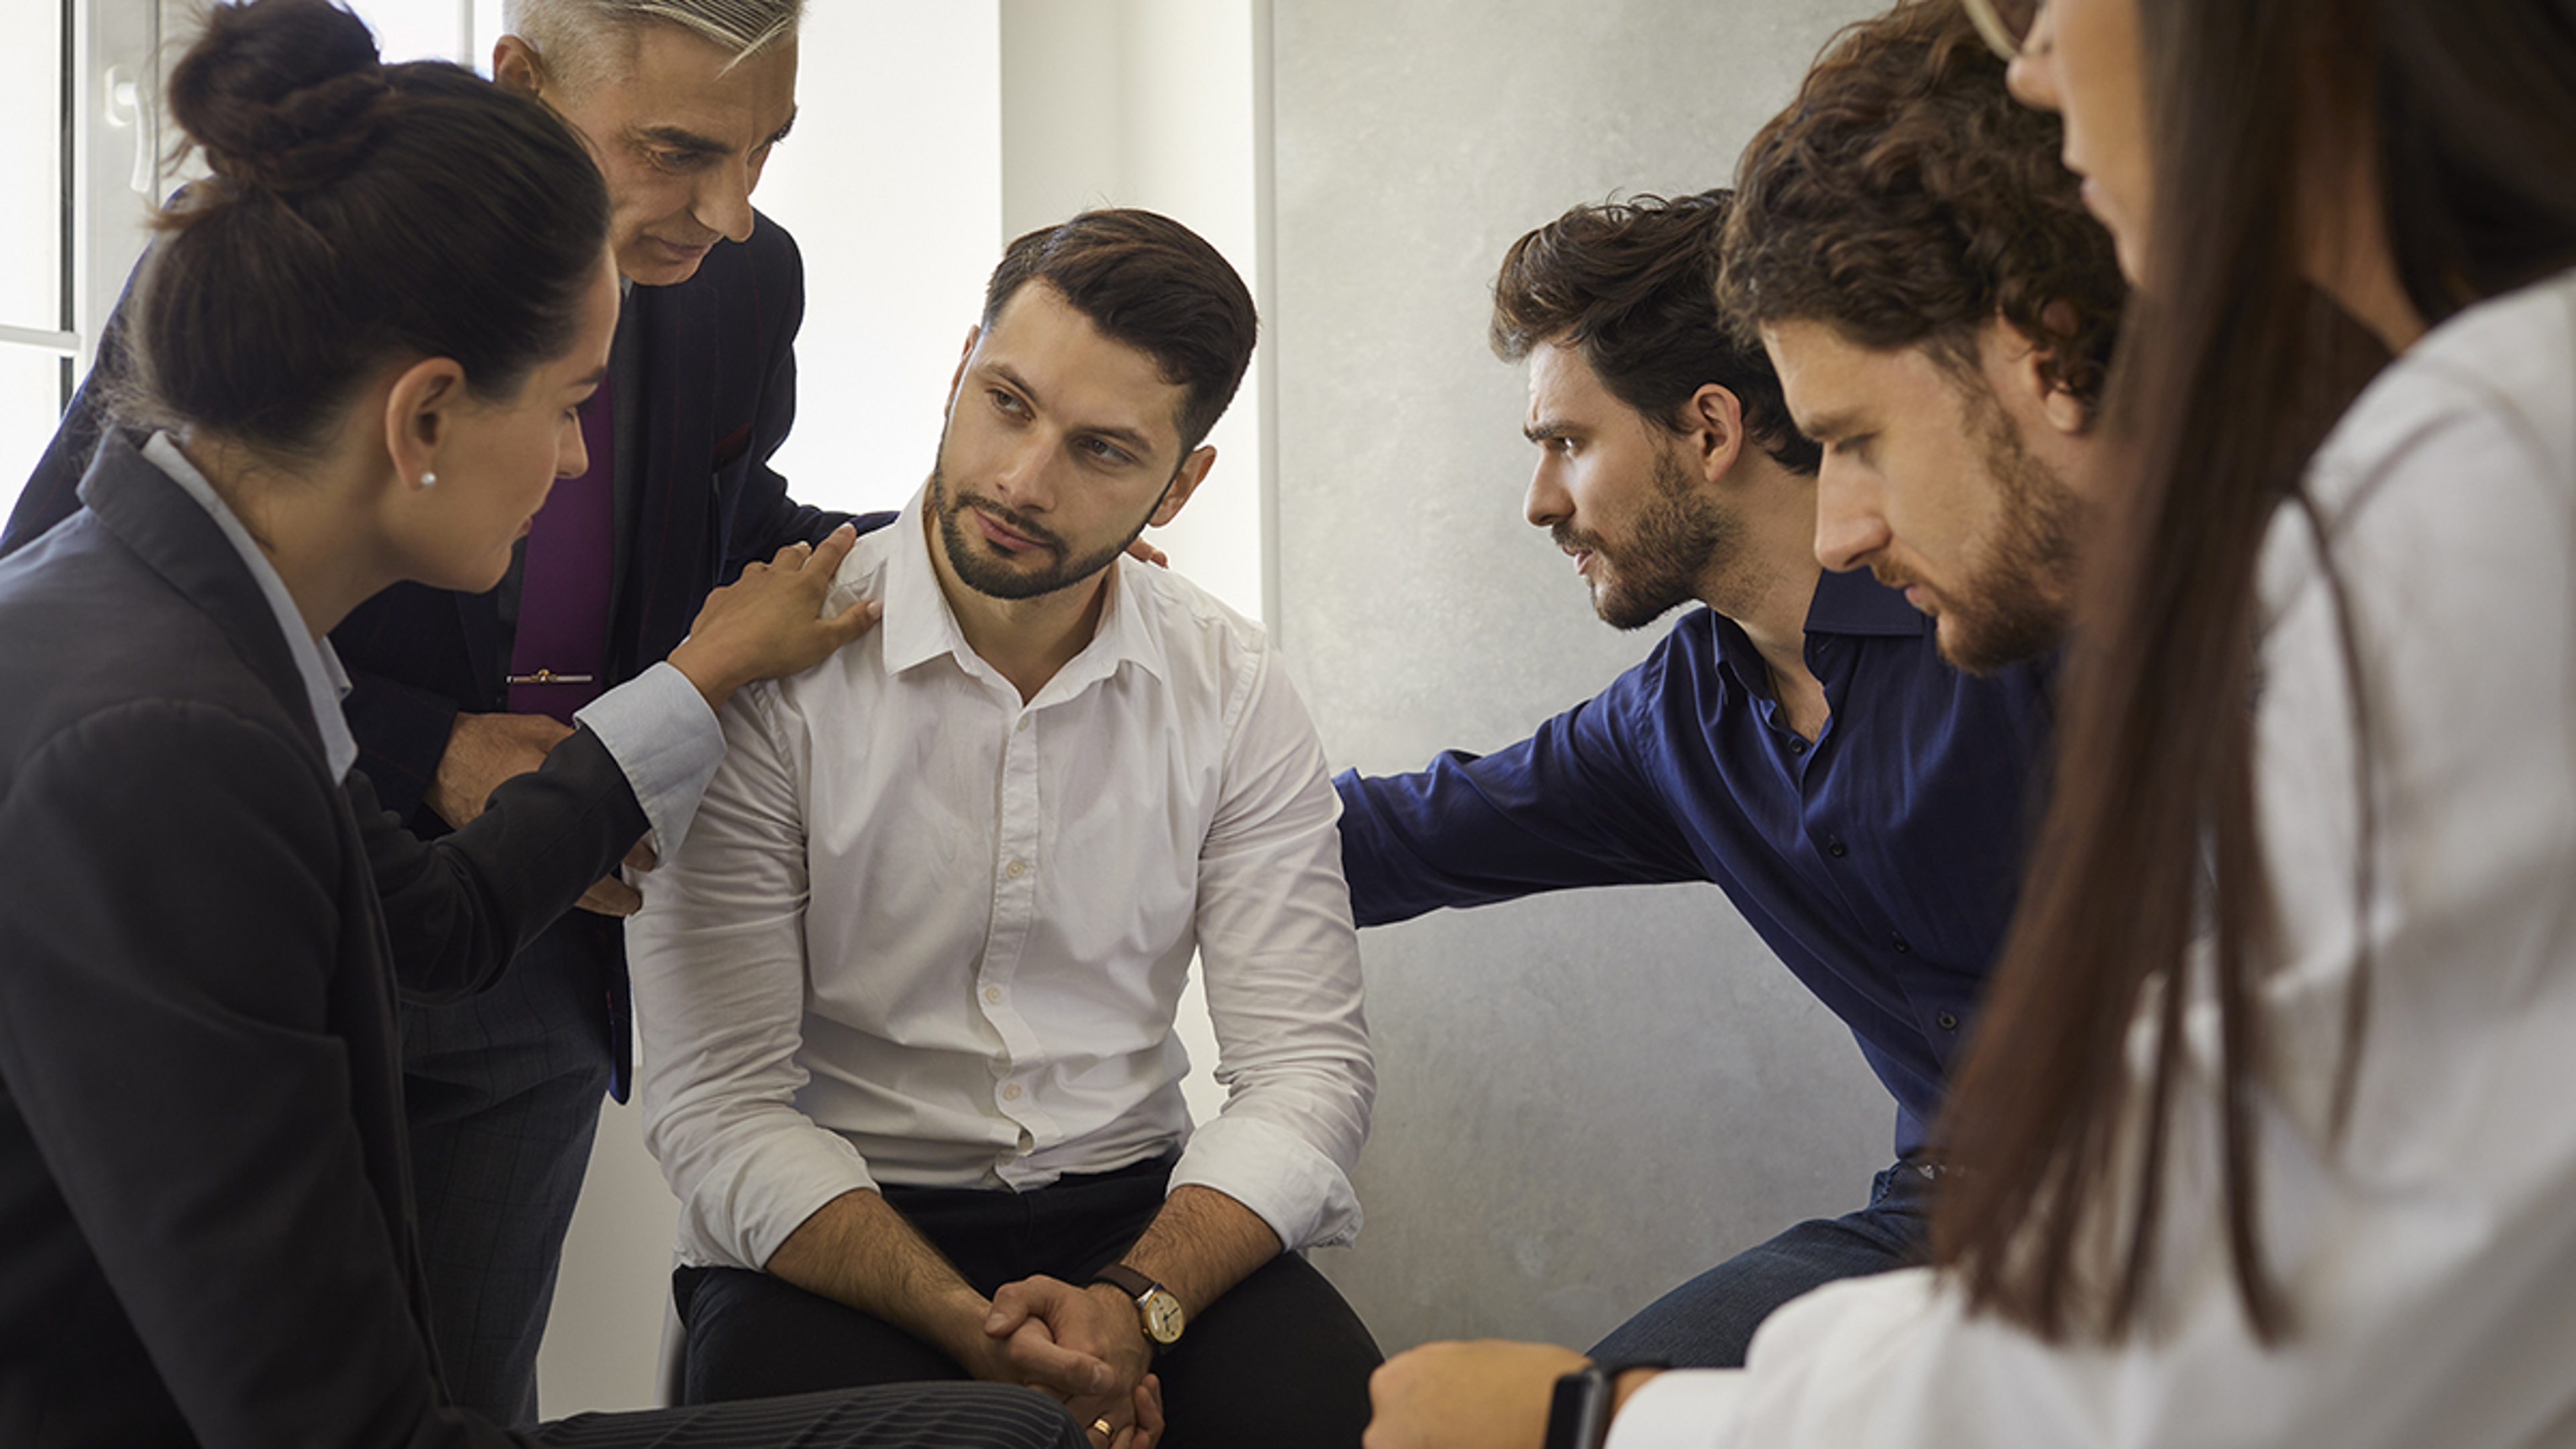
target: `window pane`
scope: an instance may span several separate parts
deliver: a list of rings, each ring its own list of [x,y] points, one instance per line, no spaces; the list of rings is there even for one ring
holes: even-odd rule
[[[62,7],[58,0],[39,0],[36,4],[11,5],[8,41],[0,46],[0,135],[10,138],[10,145],[0,147],[0,213],[13,221],[0,231],[0,323],[49,332],[64,327],[61,291],[63,252],[62,98],[63,94]]]
[[[59,419],[61,391],[61,357],[23,345],[0,344],[0,519],[4,519],[52,437]]]
[[[379,51],[385,61],[396,62],[425,59],[460,60],[464,39],[463,30],[468,10],[465,0],[359,0],[349,7],[367,22],[376,35]]]

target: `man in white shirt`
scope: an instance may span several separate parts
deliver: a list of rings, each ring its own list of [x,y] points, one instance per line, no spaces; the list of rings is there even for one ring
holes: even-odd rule
[[[896,525],[862,541],[833,597],[882,599],[885,621],[864,648],[726,710],[727,756],[684,848],[653,875],[630,931],[649,1143],[682,1203],[678,1278],[693,1402],[944,1376],[1034,1383],[1064,1397],[1104,1446],[1164,1413],[1175,1446],[1357,1443],[1378,1351],[1354,1313],[1294,1250],[1348,1241],[1360,1223],[1350,1180],[1375,1086],[1331,789],[1311,723],[1263,633],[1184,581],[1124,556],[1140,529],[1175,517],[1215,459],[1202,440],[1239,385],[1258,325],[1241,279],[1201,238],[1152,213],[1104,210],[1019,239],[1005,252],[954,378],[936,469]],[[1179,1088],[1188,1063],[1172,1024],[1193,953],[1200,958],[1229,1102],[1195,1134]]]

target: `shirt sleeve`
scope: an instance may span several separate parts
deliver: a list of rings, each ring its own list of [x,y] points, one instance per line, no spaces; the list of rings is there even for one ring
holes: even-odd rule
[[[627,925],[627,945],[639,1046],[639,1077],[645,1141],[681,1204],[680,1251],[692,1265],[760,1269],[791,1233],[834,1196],[876,1186],[861,1155],[847,1139],[812,1122],[795,1103],[808,1075],[799,1064],[806,979],[804,915],[808,892],[802,750],[773,728],[776,687],[760,683],[737,692],[720,715],[725,748],[684,844],[640,880],[645,906]]]
[[[1368,1129],[1376,1079],[1362,1010],[1360,958],[1340,866],[1336,800],[1311,721],[1266,640],[1249,673],[1248,692],[1227,750],[1223,795],[1200,855],[1196,928],[1207,999],[1219,1046],[1215,1077],[1229,1095],[1218,1117],[1195,1133],[1172,1177],[1172,1185],[1197,1184],[1225,1192],[1261,1217],[1288,1249],[1347,1242],[1357,1233],[1361,1214],[1349,1179]]]
[[[625,773],[650,823],[650,838],[660,856],[680,850],[706,788],[726,750],[725,735],[705,698],[680,670],[664,660],[576,712],[575,720],[593,731]]]
[[[1705,873],[1651,778],[1642,752],[1663,732],[1654,710],[1675,644],[1669,638],[1652,658],[1627,672],[1604,693],[1548,721],[1528,738],[1489,755],[1445,751],[1420,772],[1379,778],[1346,771],[1334,781],[1345,813],[1339,828],[1354,918],[1362,925],[1387,924],[1441,908],[1479,905],[1557,889],[1704,879]]]

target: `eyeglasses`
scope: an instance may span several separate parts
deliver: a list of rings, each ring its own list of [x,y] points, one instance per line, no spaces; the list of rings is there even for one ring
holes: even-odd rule
[[[2020,57],[2045,0],[1960,0],[1983,39],[2000,56],[2008,61]]]

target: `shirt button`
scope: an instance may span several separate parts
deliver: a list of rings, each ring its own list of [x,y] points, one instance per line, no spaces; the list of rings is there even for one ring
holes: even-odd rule
[[[1911,948],[1910,944],[1902,935],[1891,937],[1891,948],[1898,954],[1910,954]]]
[[[1947,1011],[1941,1011],[1935,1018],[1937,1026],[1944,1031],[1956,1031],[1959,1026],[1959,1019],[1954,1013]]]
[[[1030,726],[1030,719],[1024,716],[1018,720],[1015,728],[1015,732],[1025,732]]]
[[[1837,859],[1845,857],[1848,853],[1846,845],[1837,838],[1829,838],[1827,846],[1828,853]]]
[[[983,994],[987,1003],[998,1004],[1002,1001],[1004,993],[1000,987],[987,987]]]
[[[1016,880],[1026,873],[1027,868],[1024,862],[1018,859],[1013,859],[1005,866],[1005,874],[1008,878]]]
[[[1788,741],[1788,747],[1791,753],[1802,755],[1808,748],[1808,742],[1800,736],[1791,735]]]
[[[1003,1098],[1007,1101],[1018,1101],[1023,1094],[1021,1087],[1015,1083],[1005,1085],[1002,1091]]]

